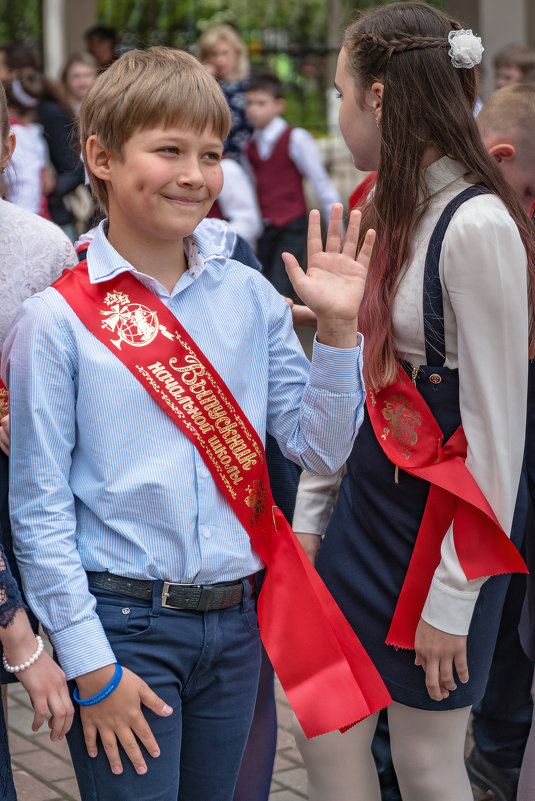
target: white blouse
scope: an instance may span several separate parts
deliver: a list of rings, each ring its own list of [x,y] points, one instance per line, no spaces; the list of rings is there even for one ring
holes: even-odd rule
[[[0,349],[2,348],[10,324],[18,308],[23,301],[35,293],[42,290],[58,278],[64,268],[72,268],[78,261],[71,243],[61,229],[51,222],[41,217],[0,198]]]
[[[447,368],[459,368],[460,411],[468,446],[466,463],[505,531],[510,533],[522,463],[525,433],[528,356],[528,305],[526,253],[514,222],[499,199],[491,195],[481,195],[466,201],[455,213],[445,235],[440,260],[440,270],[443,292]],[[422,302],[425,259],[431,234],[445,205],[468,185],[461,165],[445,157],[427,167],[426,180],[431,196],[430,204],[415,234],[410,262],[399,283],[393,310],[395,346],[399,355],[415,366],[426,364]],[[451,526],[442,543],[440,563],[435,573],[422,615],[426,621],[441,630],[456,634],[466,634],[483,579],[468,581],[458,563]],[[340,474],[328,480],[303,474],[299,488],[294,521],[294,530],[324,534],[336,497]]]

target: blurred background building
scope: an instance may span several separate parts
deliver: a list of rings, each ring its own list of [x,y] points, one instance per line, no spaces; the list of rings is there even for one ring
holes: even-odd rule
[[[250,47],[252,67],[274,69],[288,85],[291,117],[299,124],[319,133],[326,133],[328,126],[326,111],[342,27],[354,9],[374,5],[366,0],[220,0],[16,0],[0,0],[0,45],[22,39],[33,42],[41,52],[46,73],[55,80],[70,54],[84,49],[84,31],[98,23],[117,30],[119,49],[156,44],[164,44],[191,49],[201,32],[209,25],[227,23],[234,24]],[[488,92],[492,90],[492,56],[502,45],[520,41],[535,48],[535,3],[530,0],[436,0],[434,4],[458,18],[482,37],[485,47],[483,66],[483,88]]]
[[[336,136],[338,104],[333,84],[336,61],[344,24],[356,10],[378,4],[367,0],[16,0],[0,0],[0,46],[17,41],[33,45],[41,56],[45,73],[54,80],[58,79],[69,55],[86,49],[85,32],[96,24],[113,29],[117,35],[117,52],[158,44],[179,47],[195,52],[195,45],[201,33],[212,25],[232,24],[248,46],[252,71],[273,70],[285,85],[286,118],[291,124],[305,127],[317,137],[325,164],[333,176],[343,197],[354,187],[357,177],[341,140]],[[514,41],[535,49],[535,0],[429,0],[435,5],[460,20],[463,25],[481,36],[485,47],[483,58],[480,95],[483,100],[493,89],[493,56],[503,46]]]

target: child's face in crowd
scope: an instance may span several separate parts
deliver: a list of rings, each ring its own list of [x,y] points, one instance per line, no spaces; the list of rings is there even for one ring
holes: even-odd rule
[[[357,101],[358,91],[355,79],[348,71],[346,65],[346,51],[343,47],[339,55],[335,81],[335,85],[342,98],[339,113],[339,123],[341,132],[346,144],[352,155],[355,166],[358,170],[369,171],[376,170],[379,164],[381,139],[378,124],[380,124],[380,104],[378,108],[379,95],[373,89],[366,93],[365,104],[363,109]],[[374,87],[381,86],[374,83]]]
[[[110,226],[126,235],[130,231],[144,234],[146,241],[177,240],[189,235],[206,215],[222,188],[223,176],[220,160],[223,148],[221,140],[210,128],[201,133],[176,126],[166,128],[158,126],[150,129],[138,130],[125,142],[121,156],[107,153],[99,144],[95,137],[90,137],[87,144],[88,160],[92,172],[107,183]]]
[[[495,71],[495,88],[497,89],[517,83],[522,79],[522,73],[520,69],[513,65],[498,67]]]
[[[67,74],[65,84],[70,95],[80,102],[83,99],[94,82],[96,78],[96,69],[86,64],[76,62],[70,67]]]
[[[215,76],[221,80],[229,80],[235,76],[238,63],[238,53],[232,45],[224,40],[221,40],[209,54],[208,61],[215,71]]]
[[[108,64],[113,60],[114,52],[113,43],[109,40],[101,40],[97,37],[91,36],[87,43],[88,52],[94,57],[99,65],[104,66]]]
[[[267,91],[261,90],[255,90],[246,92],[246,116],[249,122],[254,128],[263,129],[268,125],[279,115],[284,111],[284,100],[275,97]]]

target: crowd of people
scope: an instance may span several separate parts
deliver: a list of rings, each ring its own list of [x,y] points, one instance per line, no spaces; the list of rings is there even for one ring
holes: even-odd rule
[[[309,801],[471,801],[473,783],[502,801],[535,801],[535,732],[532,693],[535,647],[535,561],[535,318],[535,144],[535,54],[522,44],[506,45],[494,58],[496,92],[481,98],[480,73],[484,42],[430,4],[409,0],[363,11],[346,29],[336,71],[341,133],[357,169],[368,174],[344,207],[310,133],[284,121],[284,87],[275,74],[251,72],[247,48],[231,26],[212,27],[200,37],[195,55],[163,46],[118,54],[114,32],[97,26],[86,33],[87,52],[70,56],[57,86],[43,76],[35,53],[21,42],[0,47],[0,274],[1,418],[0,433],[0,636],[4,683],[19,679],[31,696],[36,731],[48,716],[51,739],[67,737],[82,801],[268,801],[277,734],[274,682],[276,672],[295,712],[294,733],[307,770]],[[0,708],[0,798],[16,799],[3,716]],[[293,326],[315,326],[312,360],[306,359]],[[308,209],[304,181],[312,185],[321,211]],[[473,726],[473,751],[463,755],[469,719]]]

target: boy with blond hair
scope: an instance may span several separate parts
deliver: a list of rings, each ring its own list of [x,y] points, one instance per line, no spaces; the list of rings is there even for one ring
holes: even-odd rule
[[[535,84],[514,84],[502,88],[493,93],[484,105],[477,118],[477,123],[484,143],[490,154],[499,166],[504,177],[519,197],[527,213],[530,213],[535,200],[535,143],[534,138],[535,106]]]
[[[318,331],[310,366],[293,333],[290,308],[261,275],[221,255],[221,246],[202,221],[222,187],[221,154],[231,122],[227,104],[215,80],[187,53],[161,48],[127,53],[98,78],[83,103],[80,119],[83,156],[93,190],[107,214],[79,267],[22,305],[10,332],[2,358],[3,375],[10,392],[12,431],[12,520],[17,554],[29,603],[45,626],[80,707],[69,742],[83,801],[231,800],[254,705],[261,653],[255,606],[255,573],[281,553],[281,522],[270,499],[261,444],[266,429],[275,435],[285,455],[315,473],[333,472],[345,460],[361,420],[364,397],[357,318],[374,236],[370,231],[357,257],[359,214],[353,215],[342,247],[342,206],[333,210],[325,252],[321,243],[318,212],[311,213],[308,274],[288,255],[285,260],[296,291],[318,316]],[[284,593],[303,584],[285,549],[274,575]],[[301,647],[277,637],[274,625],[267,632],[283,655],[279,666],[300,658]],[[276,610],[269,570],[261,595]],[[282,626],[294,613],[292,603],[278,608]],[[320,648],[313,662],[322,676]],[[305,619],[291,637],[300,638]],[[294,605],[304,604],[301,589]]]

